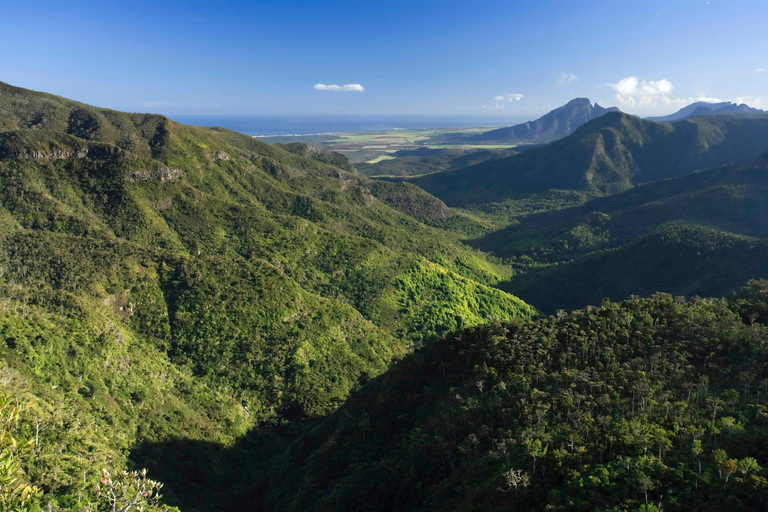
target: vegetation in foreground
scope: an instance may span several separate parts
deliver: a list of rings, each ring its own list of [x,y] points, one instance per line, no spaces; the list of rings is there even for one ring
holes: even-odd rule
[[[431,509],[676,510],[754,509],[766,506],[766,383],[765,282],[755,282],[730,300],[684,300],[661,294],[533,321],[534,308],[494,286],[513,276],[511,269],[455,241],[489,226],[484,218],[459,213],[410,184],[367,181],[340,155],[301,144],[270,146],[226,130],[185,127],[160,116],[119,113],[0,84],[0,204],[0,350],[2,354],[2,500],[17,509],[84,510],[144,505],[153,510]],[[761,240],[725,236],[710,264],[764,249]],[[712,240],[705,228],[675,228],[661,246],[676,249],[676,239]]]
[[[512,273],[510,269],[457,242],[454,235],[416,220],[415,215],[450,223],[417,204],[435,198],[407,197],[419,190],[411,186],[376,197],[343,156],[301,144],[271,146],[234,132],[179,125],[161,116],[115,112],[0,83],[0,286],[0,347],[5,390],[22,403],[30,404],[16,434],[26,438],[34,431],[37,448],[20,465],[17,480],[41,487],[43,504],[52,510],[81,508],[100,501],[94,489],[106,468],[117,482],[131,466],[127,456],[135,444],[175,439],[214,440],[227,445],[258,424],[278,424],[321,416],[338,407],[351,391],[415,348],[447,331],[497,318],[530,317],[534,309],[492,286]]]
[[[135,452],[142,462],[159,461],[156,471],[179,483],[176,499],[194,509],[200,501],[187,501],[190,482],[201,495],[219,494],[216,510],[420,510],[717,511],[764,510],[768,505],[768,378],[767,281],[753,282],[732,300],[676,298],[663,294],[559,314],[539,321],[498,322],[459,331],[410,355],[380,377],[371,380],[328,418],[285,433],[280,445],[274,431],[256,430],[230,450],[203,443],[144,446]],[[216,481],[224,485],[205,491],[197,468],[221,462],[228,467]],[[183,461],[175,462],[171,453],[185,453]]]

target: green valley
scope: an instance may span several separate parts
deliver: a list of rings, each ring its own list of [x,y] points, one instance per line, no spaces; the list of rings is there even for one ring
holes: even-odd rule
[[[510,269],[459,243],[451,233],[423,224],[408,214],[434,216],[377,199],[375,184],[360,178],[342,155],[299,145],[271,146],[234,132],[180,125],[163,117],[110,111],[2,84],[2,141],[0,167],[2,309],[6,391],[27,397],[36,412],[25,419],[44,421],[41,443],[62,457],[36,455],[25,465],[28,476],[42,480],[47,503],[70,506],[105,466],[117,471],[127,464],[125,454],[134,443],[183,438],[232,440],[257,424],[313,418],[335,409],[357,386],[384,371],[390,363],[444,332],[494,319],[528,318],[536,310],[492,286],[512,274]],[[400,198],[416,196],[415,189],[398,192]],[[89,430],[53,427],[85,424]]]
[[[445,201],[450,206],[470,206],[474,208],[507,200],[518,201],[560,193],[567,194],[578,202],[594,197],[619,193],[641,183],[675,177],[697,170],[754,158],[768,149],[768,115],[702,116],[671,123],[658,123],[615,112],[595,119],[577,129],[574,134],[540,148],[534,148],[519,155],[491,161],[454,171],[422,177],[413,182]]]
[[[367,152],[373,139],[402,147],[374,163],[353,162],[329,143],[315,145],[286,138],[273,144],[231,130],[182,125],[162,115],[121,113],[0,83],[0,350],[2,357],[0,496],[19,510],[109,510],[148,499],[146,510],[191,511],[352,510],[713,510],[759,509],[766,506],[768,341],[766,328],[768,117],[753,113],[695,117],[662,124],[611,111],[590,120],[552,115],[551,125],[572,133],[546,145],[510,150],[461,147],[458,134],[434,133],[433,143],[412,148],[414,134],[345,136]]]

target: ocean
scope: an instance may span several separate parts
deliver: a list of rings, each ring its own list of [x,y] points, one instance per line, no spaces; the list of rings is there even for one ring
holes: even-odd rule
[[[205,115],[201,116],[187,115],[168,116],[181,123],[202,126],[218,126],[254,136],[281,135],[300,135],[404,129],[476,127],[486,127],[509,126],[526,120],[521,118],[510,118],[471,116],[395,116],[349,116],[331,115],[325,116],[285,115],[281,116],[259,115],[241,115],[221,116]]]

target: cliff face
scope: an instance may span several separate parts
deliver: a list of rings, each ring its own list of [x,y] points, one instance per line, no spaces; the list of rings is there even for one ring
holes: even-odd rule
[[[99,159],[119,157],[123,151],[118,147],[114,146],[96,146],[91,148],[75,149],[27,150],[16,150],[0,148],[0,159],[65,159],[74,158],[78,159],[87,158],[94,158]]]
[[[174,169],[163,167],[163,168],[147,170],[139,170],[126,173],[126,179],[134,183],[146,183],[155,182],[164,183],[172,180],[178,177],[183,176],[184,170],[178,168]]]

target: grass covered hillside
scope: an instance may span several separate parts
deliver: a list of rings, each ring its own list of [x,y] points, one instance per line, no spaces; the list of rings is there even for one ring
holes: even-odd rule
[[[680,176],[696,170],[752,159],[768,149],[768,115],[702,116],[671,123],[656,123],[618,112],[612,112],[584,124],[571,135],[540,148],[535,148],[515,156],[490,161],[455,171],[420,177],[413,182],[451,206],[466,206],[564,194],[563,204],[585,201],[590,198],[622,192],[638,184]]]
[[[0,83],[0,249],[0,347],[8,391],[34,405],[19,421],[20,436],[34,430],[49,456],[24,459],[24,478],[44,489],[44,501],[70,507],[77,496],[91,496],[101,467],[121,468],[135,443],[182,438],[230,441],[255,424],[318,416],[336,408],[359,383],[383,372],[391,362],[438,334],[493,319],[527,318],[536,312],[530,306],[492,286],[511,275],[511,270],[456,242],[453,234],[418,222],[420,208],[402,208],[402,203],[430,203],[422,197],[408,200],[409,190],[398,191],[398,200],[381,201],[341,156],[302,145],[271,146],[235,132],[181,125],[159,115],[123,114]]]
[[[417,149],[397,151],[391,154],[392,159],[387,159],[371,164],[358,164],[357,168],[360,174],[367,176],[379,176],[396,177],[415,176],[458,169],[490,160],[501,158],[517,154],[515,150],[496,149],[476,150],[453,148],[436,148],[422,147]]]
[[[688,174],[682,177],[643,184],[620,194],[594,199],[580,206],[519,217],[516,222],[504,229],[492,232],[472,242],[477,247],[504,257],[529,257],[540,263],[566,261],[599,250],[618,247],[646,234],[670,224],[681,223],[708,227],[737,234],[761,238],[768,236],[768,152],[758,158],[747,162]]]
[[[608,303],[535,322],[496,323],[457,332],[412,354],[384,375],[369,382],[338,411],[302,433],[261,471],[229,487],[230,498],[239,493],[243,506],[221,506],[220,510],[390,510],[721,511],[766,509],[768,453],[768,363],[766,355],[768,332],[762,324],[744,325],[735,309],[745,306],[713,299],[681,300],[660,293],[650,298]],[[255,431],[242,446],[267,444],[270,439]],[[237,455],[209,450],[210,461]],[[765,296],[751,298],[764,306]],[[205,452],[205,445],[194,445],[198,453]]]

